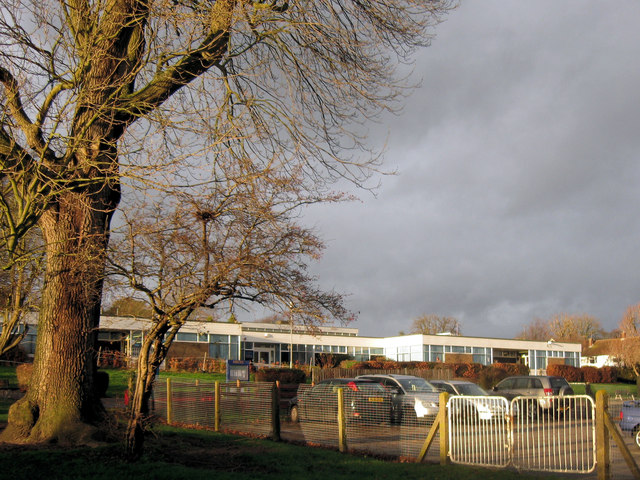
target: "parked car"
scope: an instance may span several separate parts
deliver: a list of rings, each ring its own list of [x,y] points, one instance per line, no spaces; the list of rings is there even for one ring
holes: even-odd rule
[[[639,448],[640,446],[640,401],[636,400],[632,401],[624,401],[620,413],[620,423],[619,423],[621,430],[630,432],[635,435],[635,439]]]
[[[355,378],[336,378],[324,380],[312,387],[300,390],[298,396],[291,400],[290,415],[292,421],[320,421],[330,423],[336,422],[338,413],[337,392],[339,388],[343,388],[345,405],[345,417],[348,422],[362,421],[368,423],[390,423],[391,397],[377,382]]]
[[[432,421],[439,412],[439,390],[431,384],[422,378],[413,376],[392,374],[387,375],[379,374],[359,375],[356,379],[364,379],[376,381],[384,387],[391,395],[391,419],[393,423],[410,422],[421,420]]]
[[[517,397],[536,397],[536,401],[524,401],[523,408],[529,417],[534,417],[540,412],[563,412],[571,407],[571,400],[562,398],[563,397],[574,395],[574,391],[567,381],[563,377],[555,376],[516,376],[505,378],[491,390],[496,394],[511,400]]]
[[[451,403],[452,414],[457,415],[465,415],[470,414],[481,420],[491,420],[492,418],[504,416],[508,411],[503,402],[498,400],[488,392],[473,382],[460,380],[431,380],[430,383],[435,387],[442,391],[447,392],[452,395],[467,397],[474,397],[461,400],[456,400]]]

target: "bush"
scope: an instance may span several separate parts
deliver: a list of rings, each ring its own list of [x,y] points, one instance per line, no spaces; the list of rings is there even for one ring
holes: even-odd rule
[[[107,368],[112,368],[117,369],[128,368],[128,357],[123,353],[119,351],[105,350],[100,352],[98,359],[98,367]]]
[[[483,370],[480,374],[478,380],[479,385],[484,389],[491,390],[498,382],[507,377],[510,376],[507,370],[497,365],[490,365]]]
[[[559,376],[565,378],[569,382],[583,382],[583,373],[580,368],[575,367],[570,365],[556,364],[552,364],[547,367],[547,374],[553,376]]]
[[[600,375],[598,370],[596,367],[588,366],[584,366],[580,368],[582,372],[583,381],[587,383],[600,383]]]
[[[600,383],[616,383],[618,375],[617,371],[617,367],[605,366],[600,368]]]
[[[617,369],[617,382],[624,383],[636,383],[636,376],[632,368],[628,367],[622,367]]]
[[[306,380],[306,375],[304,371],[299,369],[279,368],[262,368],[256,371],[255,378],[256,381],[267,382],[274,382],[278,381],[283,384],[295,384],[304,383]]]
[[[353,358],[346,354],[332,353],[321,353],[316,355],[316,364],[321,368],[336,368],[344,361]]]

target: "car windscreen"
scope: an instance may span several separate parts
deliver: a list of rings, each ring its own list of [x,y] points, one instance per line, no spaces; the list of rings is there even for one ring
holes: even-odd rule
[[[476,384],[470,383],[468,384],[457,384],[456,387],[458,391],[459,391],[461,395],[478,396],[485,396],[489,394]]]
[[[357,386],[360,392],[371,395],[379,395],[387,393],[383,386],[377,383],[358,383]]]
[[[407,393],[418,392],[425,392],[429,393],[434,392],[438,392],[440,391],[425,381],[424,379],[417,378],[415,379],[398,379],[403,388]]]
[[[550,378],[551,387],[555,389],[557,388],[561,388],[567,386],[568,386],[568,382],[563,378]]]

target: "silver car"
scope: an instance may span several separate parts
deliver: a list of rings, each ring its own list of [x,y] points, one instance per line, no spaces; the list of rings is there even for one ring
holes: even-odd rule
[[[373,380],[381,384],[392,395],[391,410],[391,422],[396,423],[414,423],[421,421],[432,422],[439,411],[439,390],[430,383],[422,378],[413,376],[392,374],[372,374],[359,376],[355,378]]]
[[[452,395],[464,397],[461,401],[455,401],[451,405],[453,415],[467,415],[471,414],[481,420],[490,420],[494,418],[504,417],[508,410],[506,404],[497,397],[491,395],[485,390],[473,382],[461,380],[432,380],[430,383],[437,388]]]
[[[556,412],[561,413],[571,408],[572,403],[570,399],[565,399],[564,397],[575,395],[573,389],[564,378],[556,376],[515,376],[506,378],[500,382],[492,389],[494,394],[502,396],[506,398],[510,401],[517,397],[535,397],[536,402],[524,401],[522,406],[527,416],[534,417],[541,413]]]

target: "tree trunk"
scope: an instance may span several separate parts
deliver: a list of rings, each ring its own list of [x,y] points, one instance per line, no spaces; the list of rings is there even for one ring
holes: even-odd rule
[[[97,332],[99,324],[104,265],[111,216],[119,199],[118,190],[105,182],[80,192],[67,192],[58,197],[56,203],[47,210],[40,221],[47,247],[47,263],[37,335],[37,341],[33,372],[26,395],[10,408],[8,426],[0,437],[0,441],[28,443],[53,442],[68,444],[87,444],[95,440],[96,426],[104,416],[104,410],[93,389],[96,358]]]
[[[140,458],[143,452],[144,438],[149,411],[149,403],[151,396],[156,373],[156,367],[153,361],[158,360],[157,365],[162,361],[160,352],[151,352],[153,344],[158,344],[158,338],[164,333],[158,333],[158,329],[151,329],[145,338],[139,354],[137,368],[135,386],[134,390],[130,394],[131,401],[128,425],[126,435],[126,456],[129,461],[134,461]],[[153,360],[149,359],[153,355]]]
[[[130,413],[126,435],[126,456],[129,461],[135,461],[142,455],[144,443],[144,438],[149,412],[149,402],[152,392],[153,378],[147,378],[149,375],[155,377],[155,373],[149,372],[143,377],[138,375],[135,384],[135,389],[131,398]]]

